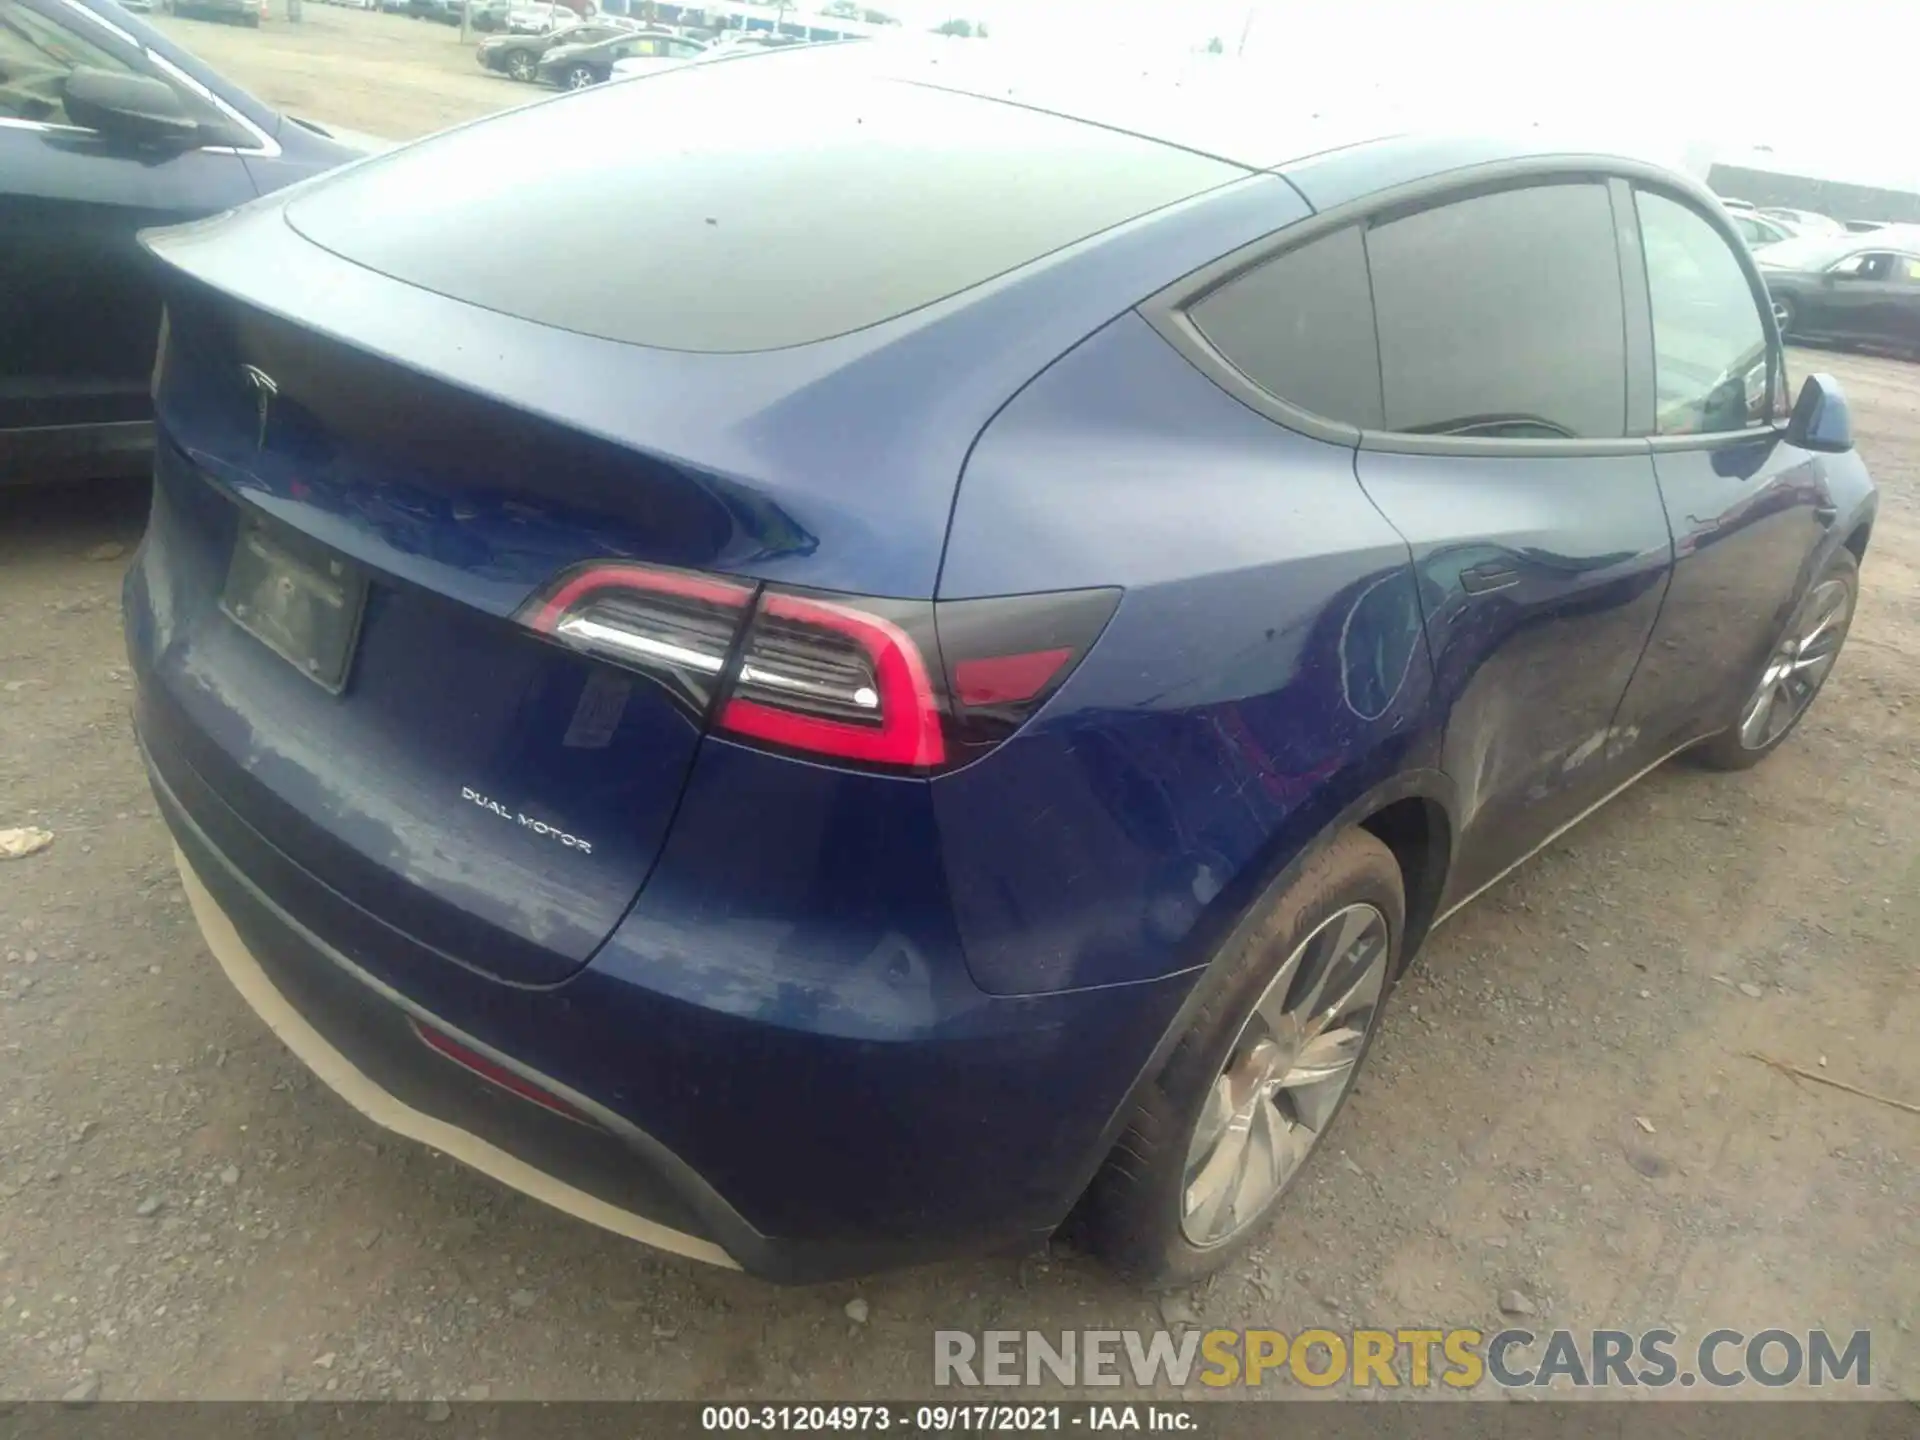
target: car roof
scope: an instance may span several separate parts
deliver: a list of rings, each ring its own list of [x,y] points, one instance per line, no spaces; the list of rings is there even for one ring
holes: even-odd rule
[[[1178,56],[1137,63],[1110,56],[1076,57],[1074,65],[1061,65],[1058,54],[984,42],[888,36],[856,42],[825,42],[731,59],[726,62],[820,67],[937,88],[1116,130],[1257,171],[1291,172],[1300,163],[1356,148],[1400,141],[1405,163],[1370,176],[1359,166],[1336,182],[1322,173],[1321,195],[1308,197],[1317,208],[1473,163],[1569,153],[1684,168],[1682,142],[1653,122],[1635,132],[1592,112],[1514,115],[1470,99],[1449,99],[1436,92],[1405,100],[1389,80],[1356,83],[1353,72],[1283,77],[1214,56]]]

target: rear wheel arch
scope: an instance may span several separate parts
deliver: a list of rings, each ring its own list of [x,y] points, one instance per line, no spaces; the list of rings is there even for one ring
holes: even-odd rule
[[[1408,905],[1401,964],[1408,963],[1435,919],[1453,857],[1457,792],[1451,780],[1440,770],[1421,767],[1401,771],[1367,788],[1292,853],[1252,868],[1230,922],[1226,923],[1203,968],[1211,969],[1231,949],[1245,927],[1256,920],[1265,902],[1292,886],[1313,858],[1350,829],[1363,829],[1385,843],[1399,865]]]
[[[1195,970],[1188,994],[1110,1117],[1066,1198],[1066,1208],[1077,1207],[1122,1137],[1144,1094],[1156,1081],[1198,1013],[1210,988],[1206,981],[1215,970],[1231,965],[1272,901],[1295,884],[1312,861],[1352,829],[1364,830],[1387,846],[1400,869],[1406,904],[1399,958],[1400,972],[1408,967],[1432,927],[1453,858],[1457,796],[1451,780],[1441,771],[1422,768],[1404,771],[1372,787],[1319,830],[1312,839],[1253,886],[1218,939],[1205,965]],[[1073,1215],[1061,1221],[1072,1228]]]

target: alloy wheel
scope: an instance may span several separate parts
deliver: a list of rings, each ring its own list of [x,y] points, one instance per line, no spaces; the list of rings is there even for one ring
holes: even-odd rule
[[[533,79],[535,67],[531,57],[523,52],[516,52],[510,58],[508,64],[508,72],[513,79],[524,82]]]
[[[1758,685],[1742,713],[1738,734],[1743,749],[1763,750],[1780,738],[1810,703],[1838,655],[1851,619],[1852,590],[1844,581],[1831,578],[1814,587],[1785,636],[1771,654]]]
[[[587,88],[595,82],[592,72],[582,67],[578,67],[569,72],[567,76],[567,84],[569,89],[576,90]]]
[[[1794,311],[1790,301],[1777,297],[1772,304],[1772,310],[1779,333],[1784,338],[1789,335],[1794,321]]]
[[[1386,919],[1373,905],[1349,905],[1327,919],[1293,951],[1258,999],[1205,1100],[1186,1158],[1181,1196],[1183,1235],[1196,1248],[1211,1248],[1226,1243],[1259,1217],[1306,1160],[1351,1087],[1387,980],[1389,937]]]

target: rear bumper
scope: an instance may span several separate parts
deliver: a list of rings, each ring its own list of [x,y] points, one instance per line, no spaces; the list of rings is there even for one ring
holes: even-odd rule
[[[284,889],[287,862],[255,835],[239,841],[232,816],[182,761],[147,755],[150,784],[178,848],[182,878],[209,947],[242,995],[300,1060],[365,1116],[581,1219],[663,1250],[781,1282],[810,1282],[1039,1241],[1059,1223],[1098,1163],[1126,1096],[1187,988],[1179,981],[1036,999],[970,1001],[958,1036],[911,1029],[884,1043],[760,1024],[681,1002],[591,967],[566,985],[540,990],[506,986],[462,968],[411,995],[374,970],[361,933],[322,936],[277,893],[251,877],[257,871]],[[434,1029],[578,1111],[591,1123],[565,1117],[496,1085],[427,1046],[415,1023]]]
[[[578,1218],[663,1250],[712,1264],[736,1267],[728,1253],[691,1224],[670,1191],[647,1196],[604,1162],[617,1156],[596,1138],[573,1144],[557,1128],[580,1129],[575,1121],[541,1116],[507,1091],[492,1097],[423,1047],[411,1065],[401,1049],[407,1016],[370,989],[355,997],[342,970],[328,1003],[314,1004],[313,986],[282,970],[279,983],[241,936],[232,916],[215,897],[178,845],[174,855],[190,905],[210,950],[234,986],[278,1038],[321,1080],[371,1121],[469,1165],[496,1180]],[[546,1153],[538,1164],[516,1150]],[[362,1028],[344,1022],[356,1015],[370,1022]],[[288,996],[301,995],[304,1008]]]
[[[765,1240],[702,1188],[671,1155],[597,1103],[503,1055],[417,1006],[352,963],[274,903],[212,846],[149,760],[149,780],[175,842],[175,857],[192,910],[210,950],[234,986],[280,1040],[327,1085],[373,1122],[433,1148],[566,1213],[660,1249],[731,1269],[740,1264],[718,1237],[725,1234],[736,1248],[760,1257]],[[592,1124],[564,1117],[493,1084],[429,1049],[414,1027],[418,1021],[495,1060],[582,1113]]]

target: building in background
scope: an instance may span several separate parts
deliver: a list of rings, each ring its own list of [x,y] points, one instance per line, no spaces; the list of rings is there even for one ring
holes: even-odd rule
[[[1760,207],[1776,206],[1811,211],[1848,223],[1851,228],[1866,228],[1889,223],[1920,224],[1920,192],[1845,182],[1761,168],[1751,163],[1739,164],[1715,163],[1708,174],[1708,183],[1717,194],[1738,197]]]

